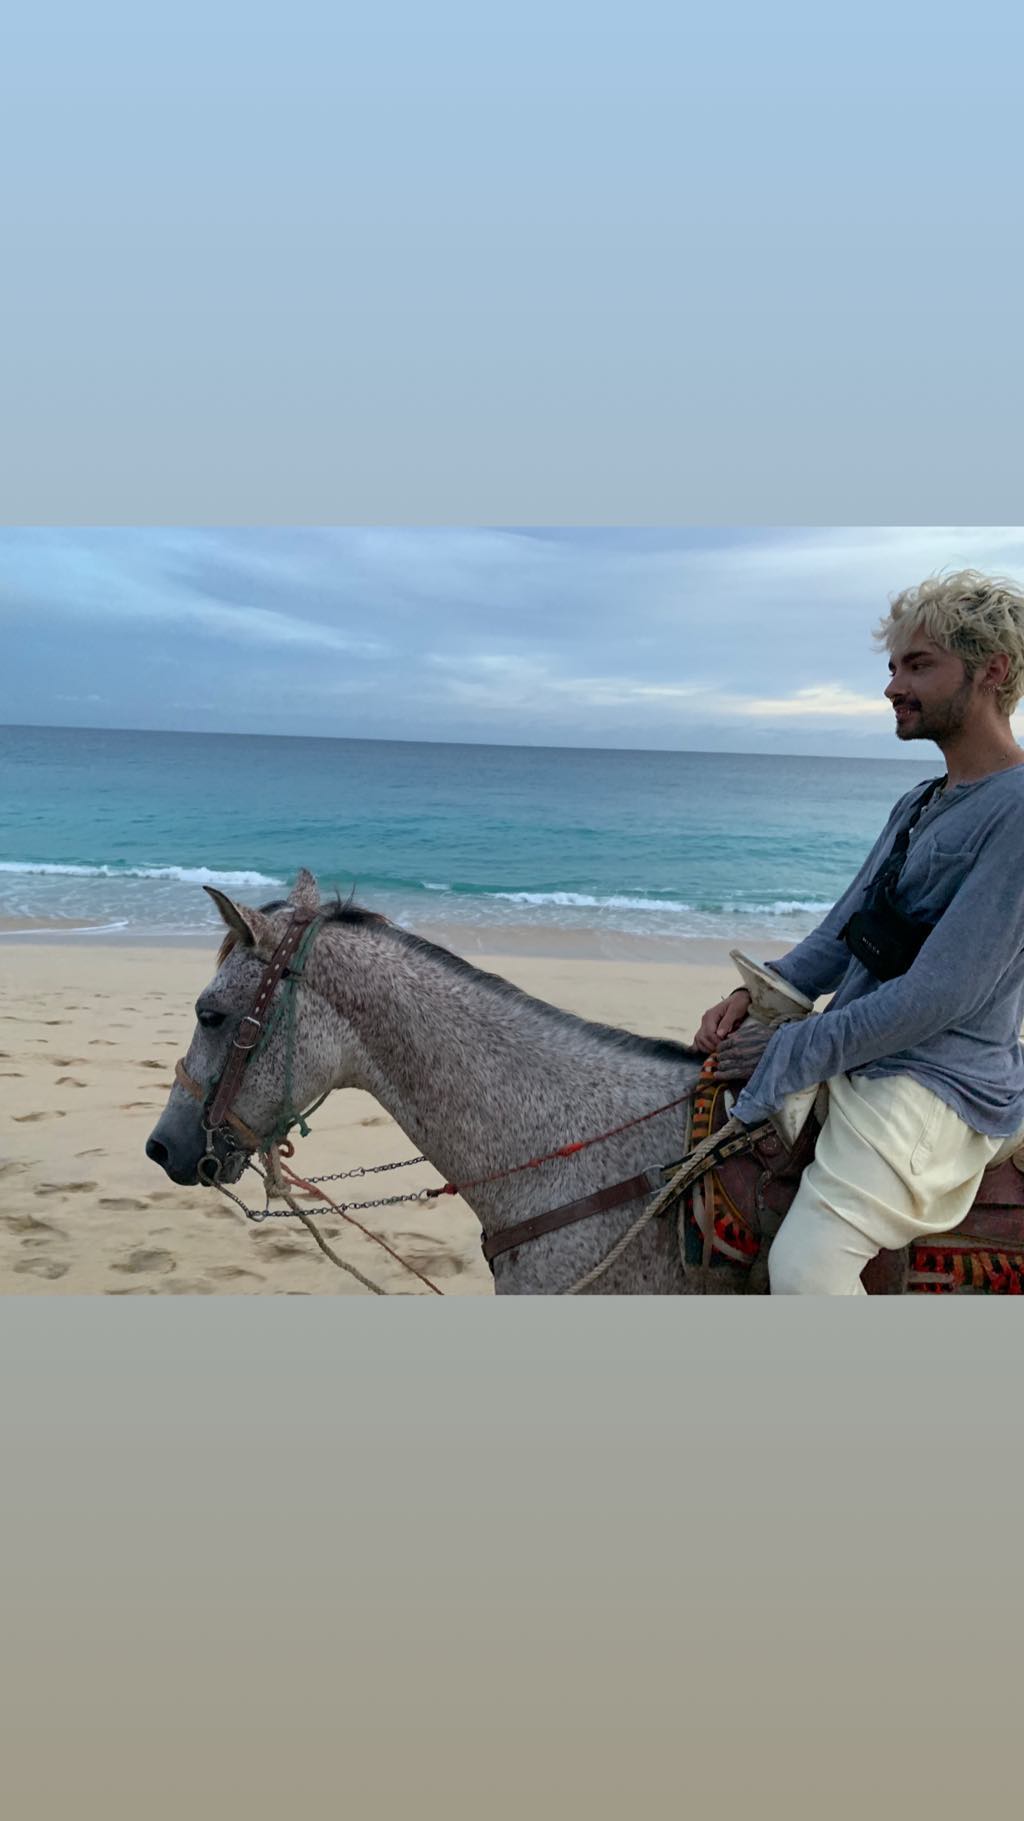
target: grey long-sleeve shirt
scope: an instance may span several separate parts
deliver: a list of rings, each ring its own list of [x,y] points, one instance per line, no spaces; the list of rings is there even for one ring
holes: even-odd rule
[[[811,998],[836,990],[824,1013],[777,1030],[733,1111],[748,1126],[775,1112],[789,1094],[841,1074],[910,1075],[954,1109],[976,1132],[1007,1138],[1024,1128],[1024,1049],[1020,1040],[1024,1007],[1024,765],[948,789],[924,811],[913,833],[894,901],[904,915],[938,922],[906,974],[882,983],[853,956],[838,935],[853,912],[867,903],[867,886],[911,816],[924,787],[921,783],[897,802],[882,833],[849,888],[815,930],[771,968]]]

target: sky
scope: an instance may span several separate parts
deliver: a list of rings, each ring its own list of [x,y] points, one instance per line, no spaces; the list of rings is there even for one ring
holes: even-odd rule
[[[893,593],[940,569],[970,566],[1024,579],[1024,527],[653,530],[393,528],[0,530],[0,615],[6,656],[2,716],[6,723],[518,744],[892,757],[900,755],[884,697],[887,659],[870,637]]]

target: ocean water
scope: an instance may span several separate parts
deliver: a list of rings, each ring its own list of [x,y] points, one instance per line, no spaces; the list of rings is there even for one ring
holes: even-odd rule
[[[311,868],[324,890],[339,890],[411,927],[469,929],[485,945],[513,929],[544,937],[646,937],[683,945],[695,938],[794,940],[813,926],[855,872],[897,796],[940,768],[932,748],[892,761],[745,755],[493,747],[273,737],[0,727],[0,919],[64,919],[100,934],[149,938],[215,933],[220,921],[201,884],[216,884],[250,904],[282,896],[299,865]]]

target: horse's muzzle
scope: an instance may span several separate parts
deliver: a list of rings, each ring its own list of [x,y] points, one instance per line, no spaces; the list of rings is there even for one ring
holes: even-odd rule
[[[248,1155],[233,1145],[225,1145],[218,1134],[215,1143],[216,1172],[203,1170],[204,1159],[208,1156],[205,1131],[187,1135],[174,1133],[166,1116],[154,1129],[144,1148],[148,1159],[162,1168],[172,1181],[182,1186],[211,1186],[213,1179],[232,1184],[242,1175]]]
[[[165,1144],[152,1136],[146,1143],[145,1150],[147,1158],[159,1165],[173,1181],[184,1186],[195,1185],[199,1182],[198,1168],[199,1158],[198,1156],[190,1169],[177,1161],[172,1162],[170,1154]]]

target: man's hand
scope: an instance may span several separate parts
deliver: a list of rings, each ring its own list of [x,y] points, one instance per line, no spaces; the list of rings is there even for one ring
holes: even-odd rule
[[[694,1040],[695,1047],[707,1054],[717,1050],[722,1040],[738,1027],[748,1015],[751,999],[749,991],[745,988],[740,988],[705,1012]]]
[[[740,1028],[721,1042],[718,1049],[715,1072],[717,1080],[746,1082],[750,1079],[761,1060],[765,1050],[775,1034],[775,1029],[749,1017]]]

